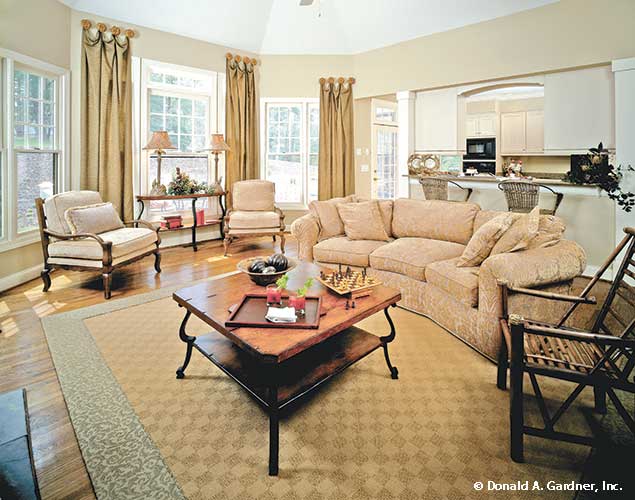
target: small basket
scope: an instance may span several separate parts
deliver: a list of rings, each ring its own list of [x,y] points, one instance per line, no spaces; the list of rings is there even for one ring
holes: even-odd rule
[[[266,286],[276,282],[280,277],[294,269],[297,265],[297,261],[291,257],[287,257],[288,261],[288,267],[283,271],[267,274],[249,272],[249,267],[255,260],[262,260],[266,261],[268,257],[262,256],[257,256],[241,260],[237,265],[238,270],[248,275],[253,282],[261,286]]]

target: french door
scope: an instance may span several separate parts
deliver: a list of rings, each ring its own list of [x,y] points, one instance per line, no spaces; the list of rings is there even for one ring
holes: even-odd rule
[[[373,124],[372,162],[373,170],[373,175],[372,192],[373,198],[380,199],[393,199],[396,193],[397,155],[398,128],[394,126]]]

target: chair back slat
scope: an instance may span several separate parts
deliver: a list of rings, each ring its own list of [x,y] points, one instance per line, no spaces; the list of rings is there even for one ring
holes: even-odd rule
[[[592,331],[595,332],[602,330],[610,334],[621,337],[625,334],[630,334],[627,329],[635,318],[635,286],[627,281],[635,277],[633,258],[635,254],[635,235],[627,233],[630,240],[626,246],[625,254],[615,276],[608,293],[595,321]]]

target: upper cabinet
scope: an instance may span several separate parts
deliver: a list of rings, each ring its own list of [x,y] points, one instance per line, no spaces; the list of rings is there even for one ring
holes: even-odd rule
[[[471,114],[466,116],[466,128],[465,133],[467,138],[488,137],[496,137],[496,113],[485,113],[483,114]]]
[[[549,74],[545,75],[544,102],[544,153],[584,152],[590,147],[596,146],[601,140],[606,148],[614,149],[615,145],[614,112],[614,83],[613,74],[609,66],[592,68]]]
[[[512,154],[543,153],[544,136],[543,119],[543,111],[535,110],[537,111],[525,111],[501,113],[501,154],[505,155]]]
[[[465,144],[459,145],[459,135],[458,122],[458,97],[456,88],[449,88],[422,92],[418,92],[415,101],[415,150],[425,152],[456,152],[465,148]]]

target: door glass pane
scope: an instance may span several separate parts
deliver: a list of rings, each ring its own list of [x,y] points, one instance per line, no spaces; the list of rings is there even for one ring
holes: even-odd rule
[[[39,197],[45,198],[55,194],[55,177],[57,158],[57,153],[25,152],[17,152],[16,156],[18,189],[17,194],[17,228],[20,233],[38,228],[37,216],[35,209],[35,199]]]
[[[267,113],[267,135],[266,178],[276,184],[276,201],[282,203],[303,203],[303,181],[302,140],[302,124],[303,108],[301,104],[282,105],[269,105]]]
[[[376,170],[374,176],[374,197],[380,199],[391,199],[395,197],[395,185],[397,165],[397,127],[389,127],[375,126],[375,158]]]
[[[309,107],[309,145],[308,178],[308,202],[313,201],[318,199],[318,163],[319,141],[319,109],[318,105],[312,104]]]

